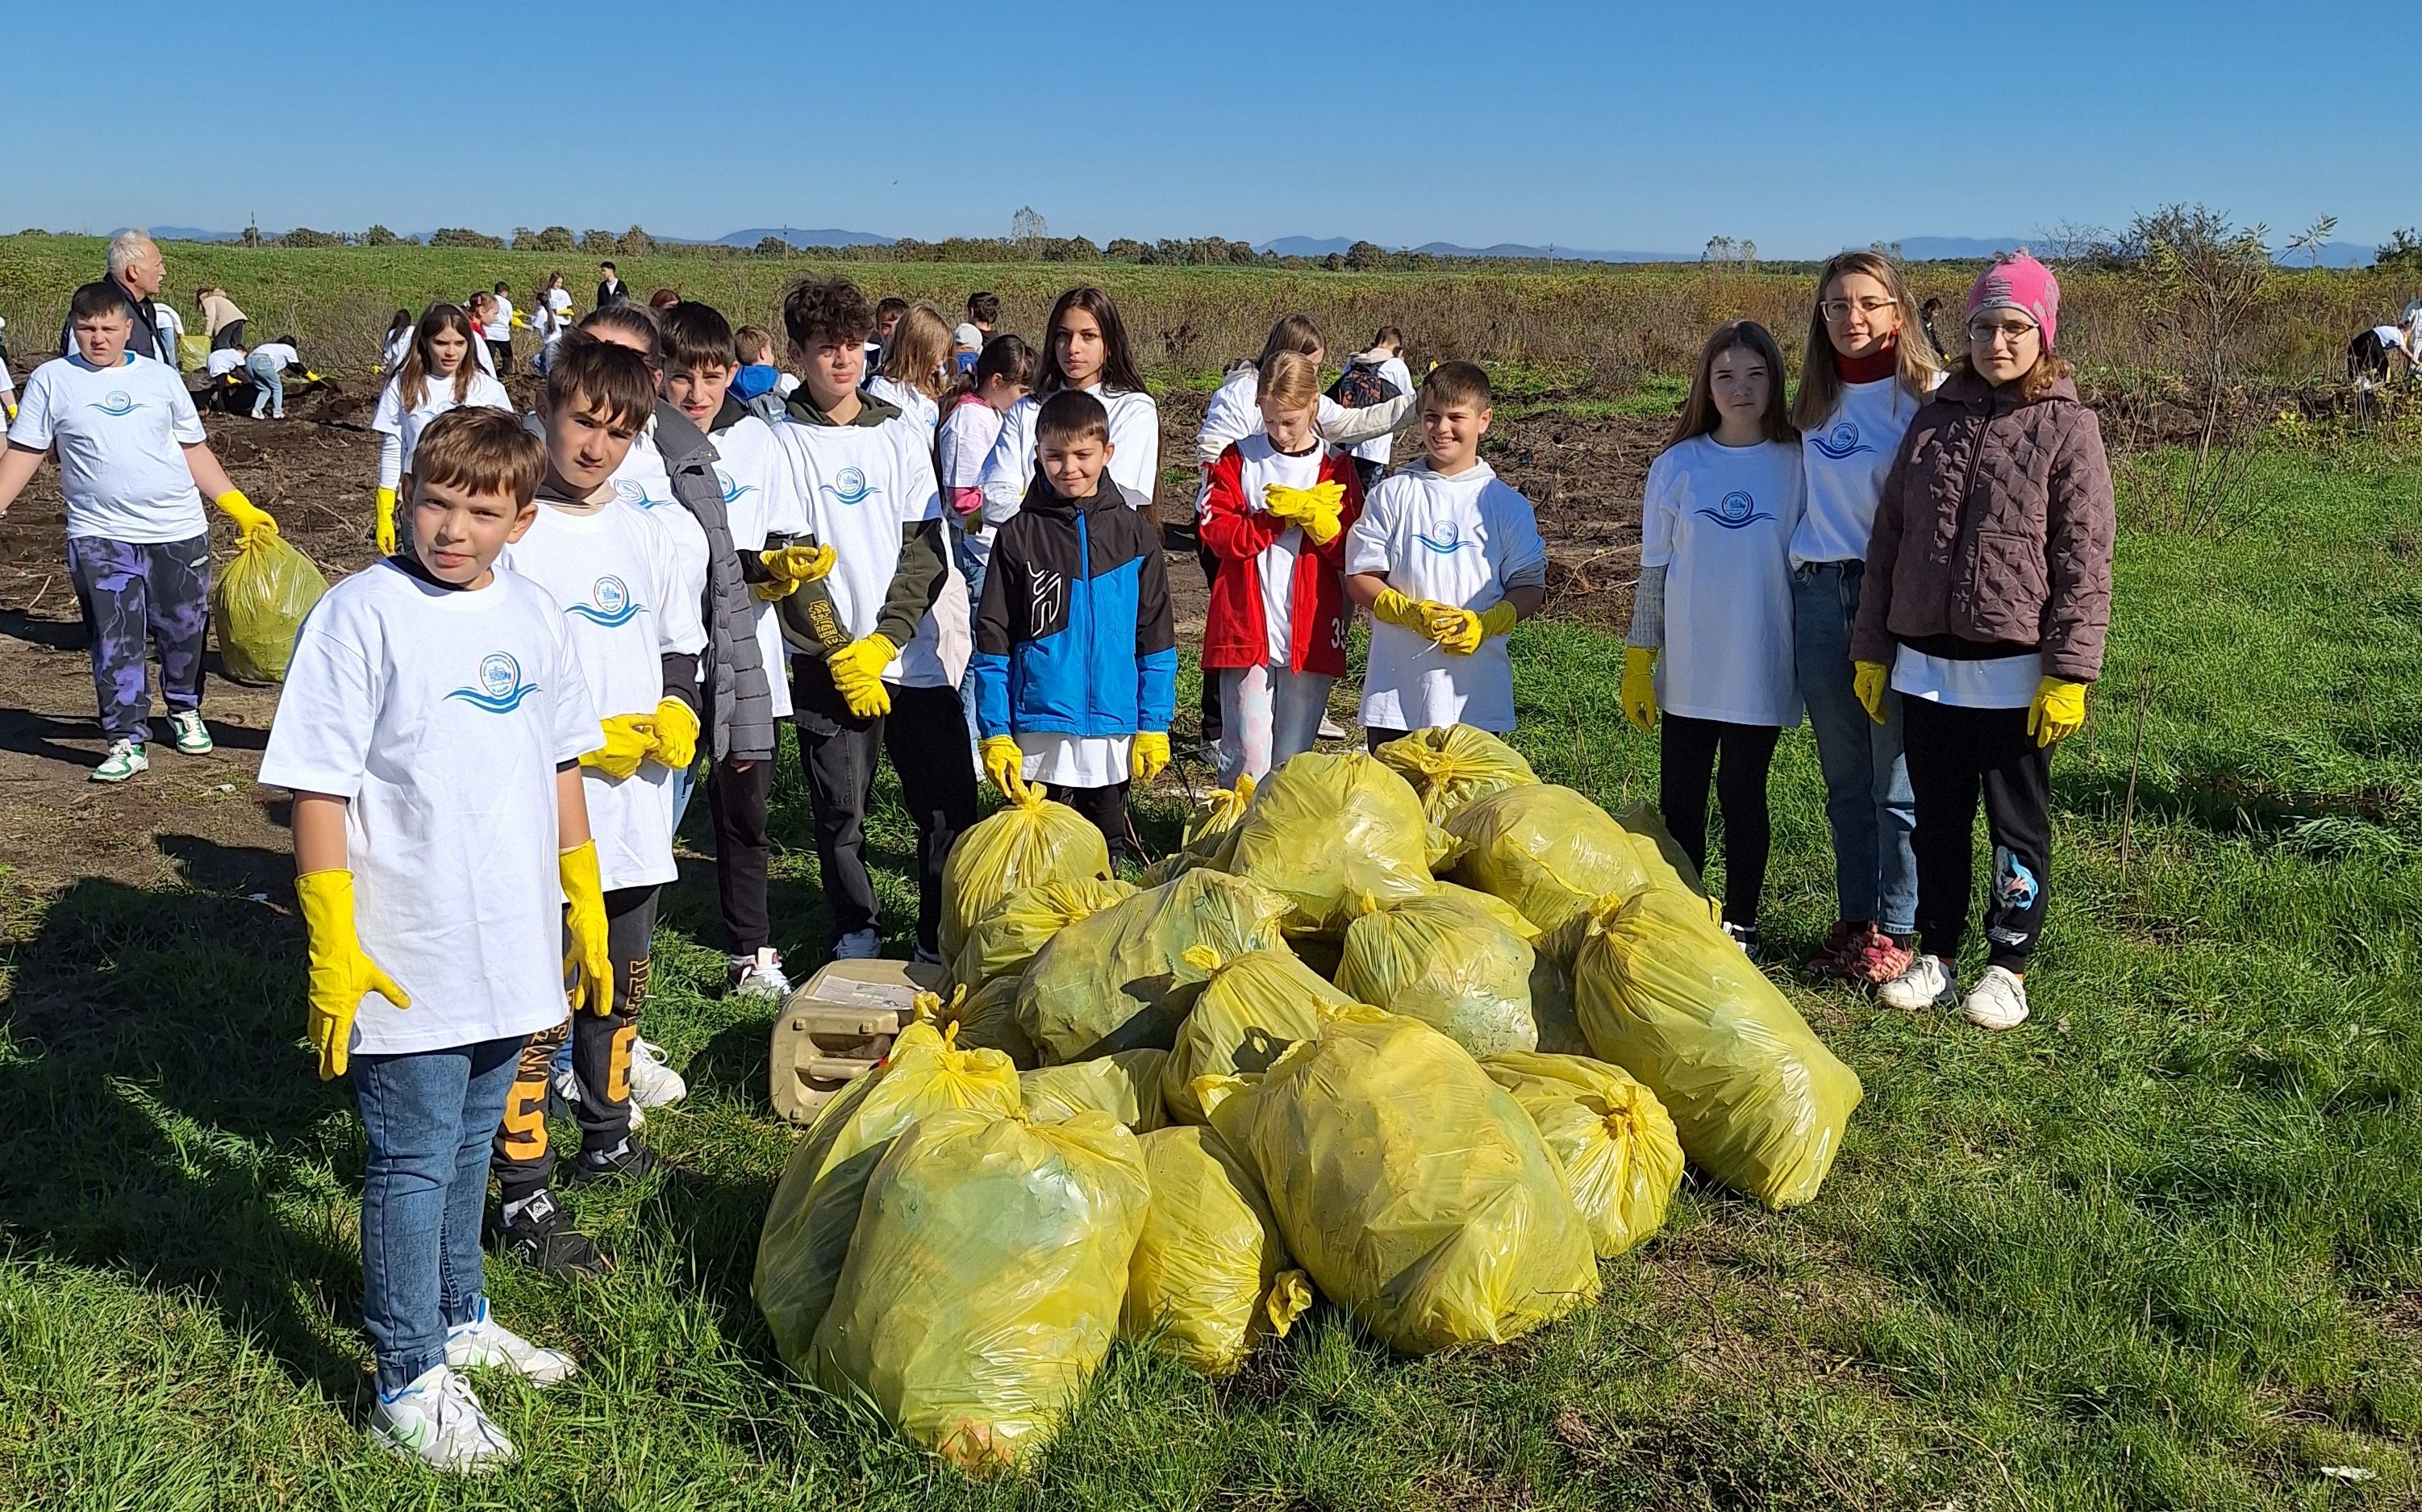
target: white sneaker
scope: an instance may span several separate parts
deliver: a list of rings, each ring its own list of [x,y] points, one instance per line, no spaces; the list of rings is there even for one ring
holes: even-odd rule
[[[727,996],[767,999],[778,1002],[791,995],[792,984],[783,970],[779,953],[771,948],[762,948],[749,956],[732,957],[728,980]]]
[[[864,929],[841,937],[836,942],[832,952],[834,960],[878,959],[881,953],[881,936],[874,929]]]
[[[90,775],[90,781],[118,784],[148,770],[149,765],[143,744],[128,739],[121,739],[113,743],[103,760]]]
[[[468,1384],[447,1364],[432,1367],[391,1397],[380,1394],[367,1435],[371,1441],[405,1458],[417,1458],[436,1469],[457,1474],[484,1474],[512,1460],[517,1452],[484,1412]]]
[[[174,748],[181,753],[192,755],[209,754],[214,749],[214,744],[198,711],[172,711],[167,717]]]
[[[2029,1008],[2021,978],[2002,966],[1990,967],[1965,999],[1960,1010],[1970,1023],[1990,1031],[2003,1031],[2021,1026],[2029,1016]]]
[[[535,1346],[503,1327],[492,1318],[485,1298],[480,1299],[478,1315],[472,1321],[448,1328],[446,1340],[446,1365],[450,1369],[498,1368],[511,1371],[534,1386],[543,1388],[559,1382],[576,1372],[576,1362],[566,1353]]]
[[[642,1108],[657,1108],[677,1102],[686,1095],[687,1086],[683,1077],[665,1063],[661,1047],[635,1036],[631,1048],[629,1068],[630,1096],[635,1114]]]
[[[566,1112],[575,1117],[584,1101],[576,1073],[567,1065],[555,1073],[551,1084],[554,1100]],[[636,1095],[636,1080],[635,1093],[630,1105],[630,1127],[635,1130],[644,1126],[644,1108]],[[636,1068],[637,1057],[635,1052],[634,1063]]]
[[[1329,740],[1347,739],[1351,732],[1341,725],[1333,718],[1324,716],[1316,729],[1316,738]]]
[[[1907,1012],[1918,1012],[1936,1007],[1947,1006],[1958,999],[1958,984],[1949,966],[1935,954],[1916,954],[1907,971],[1878,988],[1878,996],[1884,1004]]]

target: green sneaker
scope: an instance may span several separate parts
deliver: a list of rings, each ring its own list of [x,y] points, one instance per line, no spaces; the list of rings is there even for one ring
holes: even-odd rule
[[[128,739],[121,739],[113,744],[106,757],[91,773],[90,780],[113,784],[121,782],[149,770],[149,763],[143,744]]]
[[[167,716],[174,747],[181,753],[191,755],[209,754],[214,749],[214,744],[198,711],[174,711]]]

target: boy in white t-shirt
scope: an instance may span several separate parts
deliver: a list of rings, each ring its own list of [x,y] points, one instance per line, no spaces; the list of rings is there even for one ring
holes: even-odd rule
[[[1545,599],[1546,556],[1530,502],[1477,457],[1493,415],[1489,379],[1475,364],[1457,361],[1434,368],[1418,391],[1424,457],[1383,480],[1346,535],[1346,593],[1374,613],[1360,716],[1370,749],[1417,729],[1463,723],[1502,734],[1516,728],[1512,670],[1505,640],[1518,620],[1537,613]]]
[[[149,769],[146,742],[150,705],[145,651],[156,651],[173,745],[184,754],[207,754],[214,748],[200,713],[211,578],[206,495],[248,536],[255,529],[276,533],[275,522],[235,489],[210,448],[190,395],[173,368],[125,350],[134,327],[120,294],[107,283],[92,283],[74,293],[70,319],[77,354],[42,364],[30,378],[0,459],[0,517],[6,513],[49,453],[60,460],[70,575],[86,619],[102,731],[110,747],[91,780],[118,783]]]
[[[657,1162],[632,1133],[632,1056],[650,976],[650,949],[659,888],[678,876],[671,845],[672,776],[690,767],[699,735],[697,659],[705,643],[698,594],[685,587],[670,537],[656,517],[620,499],[607,480],[655,405],[655,382],[644,356],[616,344],[584,339],[564,343],[550,370],[540,414],[547,464],[532,524],[499,558],[500,568],[538,585],[558,603],[574,662],[603,724],[604,746],[582,759],[585,800],[596,843],[615,991],[609,1006],[563,1017],[529,1041],[495,1135],[500,1203],[495,1230],[502,1252],[554,1273],[592,1270],[598,1261],[548,1189],[556,1163],[544,1119],[556,1051],[569,1033],[581,1145],[572,1179],[644,1174]]]
[[[459,1474],[485,1471],[515,1455],[458,1371],[500,1367],[543,1387],[574,1372],[571,1357],[521,1340],[488,1315],[479,1241],[492,1136],[527,1036],[561,1017],[567,970],[580,997],[605,1002],[612,993],[599,873],[578,764],[601,737],[556,603],[530,582],[493,567],[506,544],[530,528],[544,454],[510,414],[468,408],[440,417],[424,434],[404,522],[413,548],[336,584],[302,624],[260,770],[260,782],[291,790],[298,892],[309,949],[308,1027],[322,1079],[352,1071],[368,1148],[361,1215],[365,1322],[374,1345],[377,1399],[367,1432],[380,1445]]]

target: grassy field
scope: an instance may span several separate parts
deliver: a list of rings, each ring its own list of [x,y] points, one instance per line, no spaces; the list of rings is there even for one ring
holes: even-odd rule
[[[792,1138],[764,1108],[766,1015],[720,1001],[711,877],[689,866],[661,929],[650,1024],[695,1091],[646,1130],[679,1168],[640,1187],[571,1197],[620,1268],[577,1286],[492,1267],[498,1314],[582,1357],[582,1375],[554,1393],[486,1392],[525,1463],[475,1489],[442,1485],[365,1449],[355,1211],[363,1145],[343,1087],[314,1082],[300,1047],[301,951],[281,855],[230,853],[164,835],[190,883],[148,892],[100,880],[9,899],[0,1072],[0,1504],[51,1509],[274,1507],[814,1508],[2286,1508],[2414,1506],[2422,1484],[2422,677],[2415,457],[2361,449],[2265,454],[2255,478],[2279,512],[2262,540],[2123,536],[2111,665],[2091,725],[2056,762],[2056,892],[2028,1027],[1999,1038],[1831,990],[1791,992],[1868,1089],[1833,1176],[1815,1205],[1781,1216],[1691,1183],[1661,1238],[1612,1264],[1595,1311],[1504,1348],[1392,1360],[1324,1307],[1239,1380],[1215,1386],[1124,1347],[1030,1478],[966,1483],[783,1371],[747,1294],[758,1223]],[[1586,629],[1541,623],[1516,637],[1523,747],[1542,773],[1612,804],[1653,794],[1654,747],[1617,717],[1614,641]],[[1830,877],[1814,751],[1802,731],[1784,743],[1768,936],[1788,953],[1812,948],[1830,916]],[[797,947],[820,936],[803,795],[788,769],[778,794],[774,915]],[[898,928],[906,824],[888,798],[873,835]],[[2151,688],[2124,860],[2137,691]]]

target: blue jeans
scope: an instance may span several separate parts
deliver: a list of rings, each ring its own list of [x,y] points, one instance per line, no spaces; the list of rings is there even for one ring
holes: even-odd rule
[[[969,605],[969,619],[971,626],[982,597],[983,587],[988,564],[988,552],[979,555],[964,531],[952,530],[952,547],[956,563],[966,580]],[[977,750],[980,734],[977,718],[975,684],[971,672],[962,677],[958,692],[964,717],[969,734],[971,752]],[[976,769],[982,770],[980,754]]]
[[[696,787],[696,765],[670,773],[669,785],[672,801],[671,827],[677,836],[688,804]]]
[[[515,1036],[426,1052],[354,1056],[351,1072],[369,1146],[361,1212],[365,1323],[373,1342],[378,1390],[390,1395],[443,1361],[447,1329],[473,1318],[483,1292],[481,1232],[491,1150],[525,1039]]]
[[[257,396],[251,415],[253,418],[261,417],[264,408],[274,408],[275,417],[284,418],[284,397],[281,367],[274,361],[257,356],[247,356],[246,370],[254,385]]]
[[[1836,865],[1837,906],[1843,921],[1878,922],[1886,933],[1904,937],[1914,931],[1917,902],[1916,865],[1912,842],[1916,811],[1904,752],[1899,696],[1886,692],[1887,723],[1877,725],[1855,696],[1848,634],[1858,609],[1864,563],[1852,561],[1804,564],[1793,570],[1796,679],[1817,746]]]

